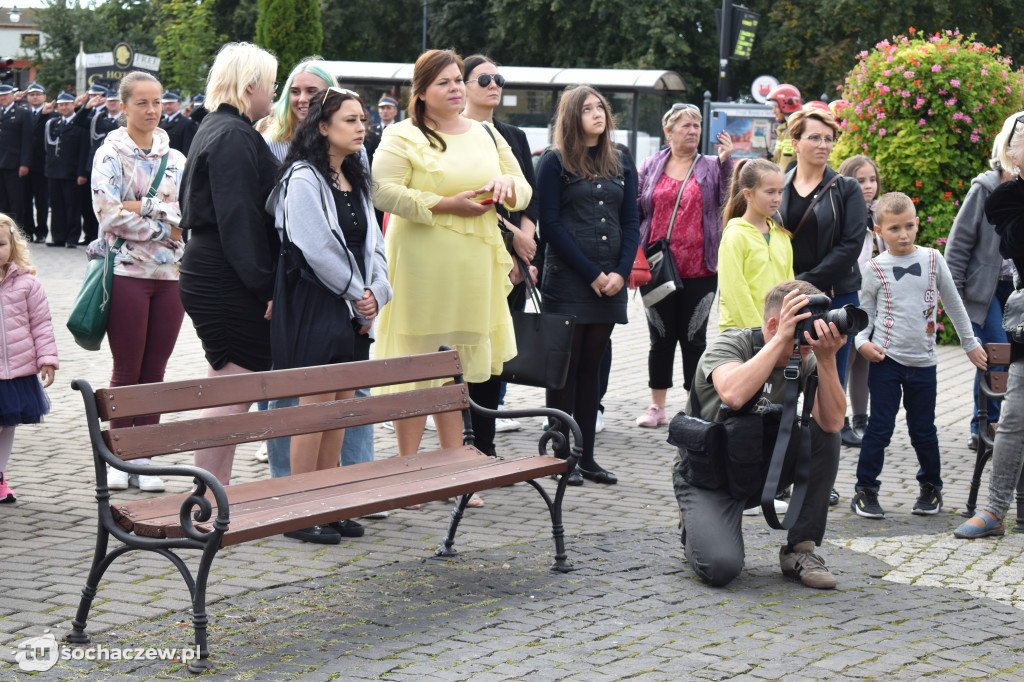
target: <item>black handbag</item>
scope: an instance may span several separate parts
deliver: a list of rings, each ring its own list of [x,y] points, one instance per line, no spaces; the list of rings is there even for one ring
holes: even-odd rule
[[[514,257],[528,292],[538,312],[515,311],[511,312],[518,355],[505,363],[500,377],[504,382],[557,390],[563,388],[567,378],[575,320],[573,315],[541,312],[539,295],[535,286],[531,283],[527,266],[518,256]]]
[[[350,302],[328,289],[317,277],[308,264],[303,254],[288,238],[286,221],[282,222],[283,237],[276,274],[270,329],[271,354],[274,369],[286,369],[353,361],[356,329]]]
[[[647,246],[644,251],[646,257],[649,264],[651,277],[650,282],[640,287],[641,296],[644,306],[650,308],[683,288],[683,280],[679,275],[670,248],[670,241],[683,190],[689,179],[700,156],[696,154],[687,173],[680,186],[668,227],[666,237],[655,241]]]

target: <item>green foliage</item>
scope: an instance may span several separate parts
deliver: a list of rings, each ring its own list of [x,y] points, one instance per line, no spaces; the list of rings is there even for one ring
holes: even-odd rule
[[[151,2],[134,2],[130,0],[109,0],[93,9],[65,0],[48,0],[46,5],[36,11],[41,31],[47,35],[45,49],[36,49],[35,60],[38,65],[37,80],[51,90],[73,89],[75,84],[75,62],[81,43],[86,53],[109,51],[119,41],[127,41],[139,52],[153,55],[155,46],[153,38],[156,24],[155,5]]]
[[[923,38],[911,27],[911,37],[899,36],[879,42],[873,50],[861,52],[861,59],[846,78],[841,95],[852,105],[842,113],[844,133],[835,147],[835,158],[842,159],[862,152],[878,162],[883,181],[882,191],[900,191],[910,196],[916,205],[921,223],[917,242],[942,249],[956,213],[973,177],[986,167],[992,144],[1006,117],[1018,110],[1024,90],[1024,75],[1013,70],[1009,59],[1000,56],[999,47],[990,47],[950,30]],[[944,343],[955,342],[956,334],[945,315],[939,320],[939,341]]]
[[[806,100],[818,98],[822,92],[832,98],[844,75],[856,61],[858,53],[871,47],[881,40],[915,25],[919,35],[929,35],[948,28],[958,28],[965,35],[975,34],[986,44],[1002,46],[1002,54],[1012,57],[1018,63],[1024,60],[1024,31],[1019,20],[1020,0],[988,0],[984,3],[959,0],[902,0],[898,3],[885,0],[749,0],[743,4],[762,14],[751,61],[735,61],[730,64],[732,91],[738,95],[746,92],[752,79],[763,72],[798,86]],[[704,58],[718,57],[716,52]]]
[[[216,34],[212,25],[211,3],[194,0],[163,0],[160,9],[160,31],[155,38],[157,53],[161,60],[160,78],[164,87],[193,94],[203,90],[210,63],[225,38]]]
[[[206,0],[210,4],[214,31],[224,37],[225,42],[253,42],[256,30],[256,24],[258,13],[256,0]]]
[[[319,54],[323,43],[323,27],[321,23],[320,7],[317,0],[259,0],[255,42],[274,53],[278,60],[278,80],[283,82],[294,65],[302,59],[314,54]]]

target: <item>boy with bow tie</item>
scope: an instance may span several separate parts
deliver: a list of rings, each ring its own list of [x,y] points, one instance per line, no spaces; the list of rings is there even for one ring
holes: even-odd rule
[[[935,349],[936,316],[940,297],[961,341],[962,348],[978,369],[986,369],[986,353],[975,336],[943,255],[934,249],[914,245],[919,223],[913,201],[903,193],[891,192],[877,201],[875,230],[887,244],[888,250],[871,259],[863,269],[861,306],[869,317],[868,326],[855,337],[856,349],[871,362],[868,383],[871,403],[870,416],[862,442],[854,496],[851,505],[854,512],[864,518],[883,519],[885,514],[878,501],[879,477],[884,461],[884,450],[889,445],[902,396],[911,441],[920,464],[918,475],[920,494],[912,510],[917,515],[936,515],[942,508],[940,455],[934,419],[937,389],[936,378],[937,355]]]

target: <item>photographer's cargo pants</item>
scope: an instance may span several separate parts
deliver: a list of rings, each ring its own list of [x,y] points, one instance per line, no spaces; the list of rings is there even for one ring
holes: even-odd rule
[[[760,492],[748,501],[734,500],[726,490],[707,490],[691,486],[683,480],[676,467],[673,472],[674,489],[682,513],[685,536],[685,550],[687,559],[696,574],[704,581],[713,586],[724,586],[737,577],[743,568],[745,556],[741,523],[743,509],[760,505]],[[788,533],[787,542],[792,545],[811,539],[819,546],[822,542],[827,522],[829,494],[834,485],[839,463],[840,437],[838,433],[824,433],[813,420],[810,426],[812,450],[810,480],[806,498],[795,525]],[[787,461],[780,484],[781,490],[793,483],[793,468]]]

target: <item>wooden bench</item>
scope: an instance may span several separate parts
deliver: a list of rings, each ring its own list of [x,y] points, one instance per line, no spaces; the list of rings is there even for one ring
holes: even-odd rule
[[[87,645],[86,621],[104,571],[121,555],[132,550],[148,550],[167,558],[180,572],[192,596],[195,640],[200,656],[188,666],[193,673],[208,669],[206,590],[211,565],[218,549],[291,531],[416,504],[458,498],[436,555],[453,557],[455,534],[472,493],[525,481],[538,491],[549,510],[555,547],[553,571],[572,571],[565,554],[561,509],[567,478],[579,458],[580,429],[563,411],[544,408],[498,412],[484,409],[470,402],[457,352],[444,348],[436,353],[391,359],[94,390],[84,380],[76,379],[71,386],[82,393],[94,458],[99,522],[95,556],[67,642]],[[209,471],[192,466],[131,464],[136,459],[456,411],[463,412],[463,446],[274,479],[223,487]],[[112,419],[175,413],[219,406],[413,382],[449,378],[455,382],[439,387],[206,419],[198,417],[146,426],[114,429],[102,425]],[[485,454],[474,447],[470,409],[489,415],[517,417],[542,416],[567,423],[575,443],[566,450],[563,435],[553,427],[540,436],[539,454],[511,460]],[[107,465],[129,473],[192,478],[194,492],[112,503],[107,483]],[[174,550],[199,549],[201,555],[195,577]],[[553,497],[534,479],[555,475],[559,478]],[[547,454],[549,447],[568,453],[568,460]],[[123,543],[108,551],[110,536]]]
[[[969,518],[974,515],[979,494],[982,474],[987,463],[992,455],[997,424],[988,424],[988,400],[1001,401],[1005,395],[1009,373],[1005,369],[1001,371],[988,371],[978,370],[978,381],[977,414],[978,434],[975,465],[971,480],[968,499],[962,516]],[[988,367],[1007,367],[1010,363],[1011,347],[1009,343],[990,343],[985,345]],[[1013,530],[1024,534],[1024,485],[1018,484],[1016,495],[1017,507],[1017,524]]]

